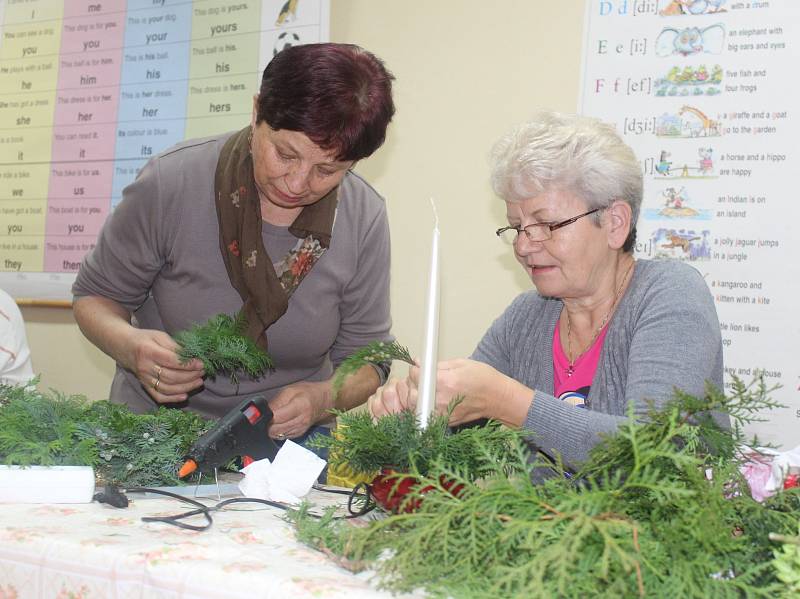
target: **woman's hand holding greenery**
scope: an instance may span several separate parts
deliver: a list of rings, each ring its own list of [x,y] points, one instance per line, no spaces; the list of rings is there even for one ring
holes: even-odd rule
[[[435,408],[437,414],[450,414],[449,425],[457,425],[483,418],[493,419],[513,427],[520,427],[524,421],[533,396],[533,390],[483,363],[467,359],[454,359],[438,363]],[[393,379],[376,392],[368,401],[369,410],[375,418],[403,410],[414,410],[417,403],[420,368],[415,365],[410,368],[407,379]],[[451,405],[457,397],[461,400],[450,412]]]

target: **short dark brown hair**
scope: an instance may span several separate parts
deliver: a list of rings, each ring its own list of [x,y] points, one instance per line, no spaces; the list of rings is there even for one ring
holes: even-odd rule
[[[349,44],[320,43],[286,47],[276,55],[265,68],[258,99],[257,122],[265,121],[274,130],[284,129],[301,132],[323,149],[337,151],[336,160],[357,160],[369,156],[383,144],[388,126],[395,111],[392,96],[392,82],[394,78],[380,59],[358,46]]]

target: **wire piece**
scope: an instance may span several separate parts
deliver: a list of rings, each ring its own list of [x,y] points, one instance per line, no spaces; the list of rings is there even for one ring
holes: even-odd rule
[[[176,526],[180,528],[199,532],[209,529],[213,523],[212,512],[220,511],[228,506],[239,503],[253,503],[260,504],[286,511],[292,506],[271,500],[243,497],[237,497],[219,501],[216,505],[208,506],[192,498],[161,489],[141,487],[135,487],[124,490],[128,492],[159,494],[187,503],[195,508],[188,511],[170,516],[145,516],[140,519],[144,522],[157,522]],[[373,510],[376,506],[372,500],[368,485],[361,483],[351,491],[327,488],[319,485],[312,486],[318,491],[344,495],[348,495],[348,514],[334,519],[349,519],[361,516]],[[193,524],[182,521],[196,516],[202,516],[205,520],[205,524]],[[125,500],[127,506],[127,498],[117,490],[117,494]],[[319,519],[321,515],[308,513],[311,517]],[[359,506],[356,502],[364,500],[363,505]]]
[[[350,491],[347,504],[348,514],[345,518],[354,518],[362,516],[374,510],[377,506],[373,498],[369,484],[364,482],[360,482]],[[362,505],[358,506],[359,501],[363,501]],[[363,489],[363,493],[359,494],[359,491]],[[356,509],[353,508],[355,503]]]
[[[349,490],[343,489],[336,489],[316,484],[312,485],[312,489],[322,492],[349,496],[347,504],[348,515],[341,517],[336,517],[333,519],[348,519],[360,517],[372,511],[377,507],[377,503],[374,501],[369,484],[362,482],[357,484],[354,488]],[[319,516],[309,513],[310,516],[318,518]]]
[[[258,503],[284,510],[289,509],[287,505],[273,501],[254,498],[233,498],[222,501],[213,506],[208,506],[194,499],[161,489],[139,487],[127,489],[127,492],[160,494],[189,504],[196,507],[191,510],[171,516],[145,516],[140,519],[144,522],[158,522],[172,525],[186,530],[201,531],[207,530],[213,523],[212,512],[220,510],[229,505],[236,503]],[[201,514],[205,520],[205,524],[199,525],[192,524],[181,521]]]

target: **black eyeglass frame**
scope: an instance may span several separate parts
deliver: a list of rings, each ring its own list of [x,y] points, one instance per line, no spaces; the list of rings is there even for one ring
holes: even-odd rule
[[[497,229],[495,233],[499,238],[505,231],[512,230],[517,231],[517,237],[524,231],[529,241],[533,241],[537,242],[546,241],[552,238],[552,232],[556,230],[569,225],[584,217],[605,209],[601,207],[593,209],[581,214],[560,222],[552,223],[542,222],[544,223],[533,223],[524,227],[517,225],[504,227]],[[549,231],[550,235],[543,239],[535,240],[531,239],[527,229],[533,227],[542,227],[542,232],[546,226]]]

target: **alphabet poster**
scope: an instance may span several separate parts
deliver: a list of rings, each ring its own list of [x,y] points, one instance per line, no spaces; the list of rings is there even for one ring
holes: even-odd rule
[[[796,199],[794,177],[800,170],[797,109],[800,104],[800,82],[795,75],[800,57],[800,3],[787,0],[752,1],[718,0],[588,0],[579,112],[613,123],[640,158],[645,180],[645,195],[638,227],[637,257],[682,260],[694,266],[703,275],[715,299],[723,341],[727,388],[734,375],[749,383],[757,370],[763,372],[768,386],[781,385],[770,396],[787,407],[762,415],[767,421],[751,425],[746,431],[787,450],[800,444],[800,360],[795,346],[800,336],[797,295],[800,288],[800,261],[794,239],[800,223],[800,204]],[[673,350],[680,355],[680,343]]]
[[[273,55],[285,46],[328,40],[330,0],[0,0],[0,271],[0,286],[17,299],[71,300],[70,288],[84,254],[93,247],[98,231],[128,185],[149,158],[179,141],[239,129],[249,123],[253,95],[258,92],[261,73]]]

